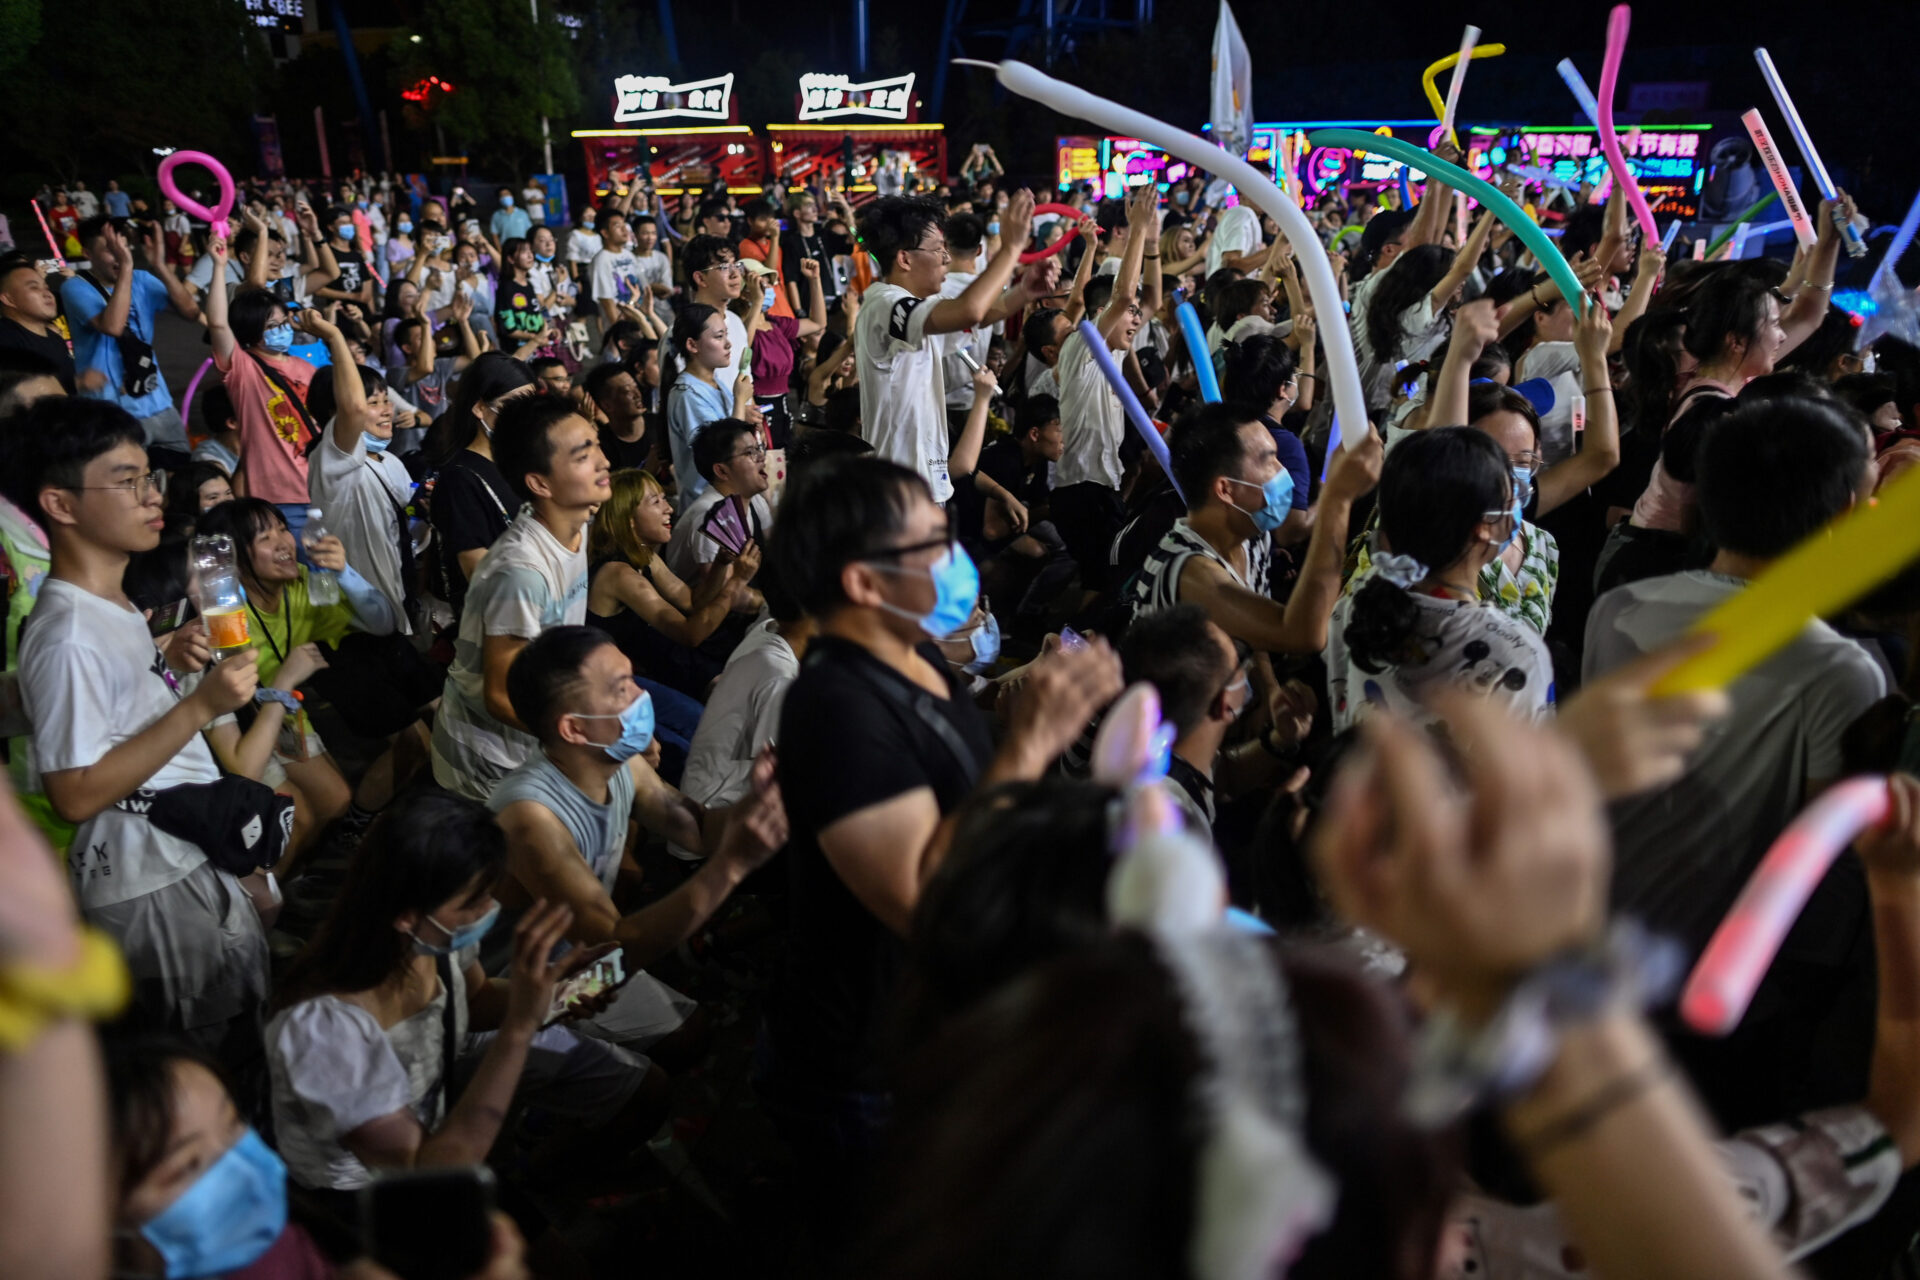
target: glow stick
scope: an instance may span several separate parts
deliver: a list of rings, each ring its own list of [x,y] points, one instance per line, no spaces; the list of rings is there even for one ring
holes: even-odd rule
[[[1298,247],[1317,244],[1317,231],[1300,207],[1244,160],[1184,130],[1057,80],[1023,63],[1009,59],[995,67],[999,82],[1017,95],[1041,102],[1065,115],[1095,122],[1116,133],[1140,139],[1185,162],[1223,178],[1239,189],[1241,197],[1278,222],[1282,234]],[[1326,352],[1326,372],[1340,417],[1353,424],[1367,423],[1365,400],[1348,325],[1328,321],[1319,333]],[[1324,253],[1301,252],[1297,260],[1316,314],[1332,319],[1343,313],[1342,299],[1328,259]],[[1357,133],[1361,145],[1374,150],[1384,139],[1369,133]]]
[[[1742,212],[1707,245],[1706,255],[1710,258],[1740,229],[1744,227],[1755,216],[1778,198],[1777,192],[1769,194]]]
[[[1570,58],[1563,58],[1557,65],[1558,72],[1575,97],[1583,112],[1597,130],[1599,124],[1599,106],[1594,94]]]
[[[178,209],[209,222],[213,236],[224,238],[230,236],[228,218],[235,201],[235,187],[230,174],[223,164],[210,155],[195,151],[174,151],[163,160],[158,171],[158,183],[163,194],[173,201]],[[187,197],[180,190],[173,176],[174,170],[182,163],[197,164],[214,174],[220,191],[220,202],[211,210]]]
[[[1737,260],[1743,256],[1746,243],[1749,237],[1749,225],[1745,223],[1734,226],[1729,260]]]
[[[1460,57],[1459,53],[1452,53],[1429,65],[1422,73],[1422,87],[1436,119],[1442,117],[1445,111],[1445,105],[1436,84],[1438,73],[1457,67]],[[1470,57],[1476,60],[1500,56],[1506,52],[1506,45],[1495,42],[1472,47]]]
[[[1128,418],[1167,477],[1184,504],[1186,500],[1174,475],[1168,446],[1116,364],[1105,340],[1091,320],[1082,319],[1077,327],[1094,361],[1120,400]],[[1197,369],[1204,363],[1212,374],[1204,343],[1195,362]]]
[[[1755,49],[1755,58],[1818,189],[1824,199],[1831,202],[1839,200],[1839,193],[1822,161],[1788,92],[1767,50],[1761,47]],[[1851,257],[1862,257],[1868,252],[1867,246],[1856,228],[1846,221],[1838,226]]]
[[[1410,210],[1413,205],[1411,193],[1411,166],[1402,162],[1398,176],[1398,186],[1401,198],[1400,211],[1404,212]]]
[[[1817,238],[1813,222],[1799,195],[1792,178],[1758,108],[1748,110],[1741,117],[1776,191],[1794,225],[1796,237],[1802,248],[1811,249]]]
[[[1196,310],[1190,302],[1182,302],[1175,312],[1194,364],[1203,400],[1207,403],[1217,403],[1222,399],[1207,340]]]
[[[1404,139],[1390,138],[1358,130],[1333,128],[1314,131],[1310,136],[1314,144],[1353,148],[1361,147],[1410,163],[1419,163],[1431,177],[1470,194],[1510,228],[1560,286],[1563,297],[1574,301],[1584,311],[1586,292],[1556,244],[1523,209],[1491,183],[1451,163],[1437,158]],[[1326,329],[1336,336],[1343,325],[1329,325]],[[1316,297],[1316,310],[1327,315],[1320,303]]]
[[[1054,244],[1043,249],[1021,253],[1019,261],[1024,264],[1040,260],[1062,253],[1075,238],[1079,225],[1085,221],[1087,216],[1084,211],[1065,204],[1048,203],[1036,205],[1033,211],[1035,217],[1045,214],[1054,214],[1071,221],[1071,226],[1064,230],[1062,235]]]
[[[1896,265],[1910,246],[1920,228],[1920,193],[1916,193],[1914,200],[1888,247],[1870,282],[1868,291],[1870,295],[1885,279],[1893,274]]]
[[[1455,114],[1467,67],[1480,34],[1480,29],[1468,23],[1464,29],[1461,45],[1451,76],[1439,124],[1429,137],[1429,147],[1436,145],[1439,137],[1445,135],[1457,150],[1459,141],[1454,125]]]
[[[54,258],[64,263],[66,259],[64,252],[56,240],[52,231],[36,199],[29,199],[31,204],[52,252]]]
[[[206,357],[188,384],[180,406],[180,416],[184,422],[191,423],[190,413],[191,405],[198,386],[214,364],[213,357]]]
[[[1700,619],[1690,631],[1713,634],[1718,640],[1713,648],[1681,662],[1651,688],[1655,697],[1725,686],[1778,651],[1800,634],[1807,622],[1835,613],[1899,571],[1920,554],[1920,468],[1907,469],[1881,489],[1872,504],[1859,504],[1809,536],[1741,591]]]
[[[1674,218],[1661,242],[1663,254],[1670,253],[1674,243],[1684,222],[1683,218]]]
[[[1787,827],[1767,852],[1704,950],[1687,982],[1680,1001],[1682,1015],[1691,1027],[1706,1034],[1725,1035],[1739,1023],[1785,936],[1834,860],[1856,837],[1884,820],[1889,808],[1887,780],[1882,776],[1862,776],[1840,782],[1823,793]]]
[[[1599,93],[1599,113],[1597,127],[1604,152],[1615,178],[1627,196],[1647,242],[1657,239],[1659,233],[1651,212],[1635,178],[1627,166],[1613,123],[1613,105],[1619,72],[1630,26],[1631,10],[1629,5],[1619,4],[1611,12],[1608,27],[1606,50]]]

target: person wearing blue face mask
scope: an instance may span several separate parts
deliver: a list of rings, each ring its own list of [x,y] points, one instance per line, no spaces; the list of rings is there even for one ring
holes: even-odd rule
[[[589,626],[550,628],[520,652],[508,674],[508,692],[516,715],[540,738],[541,751],[497,784],[488,802],[507,836],[507,875],[498,890],[510,913],[539,898],[567,905],[574,915],[568,939],[583,946],[619,944],[629,973],[659,961],[699,930],[741,882],[785,844],[786,822],[769,755],[761,756],[744,795],[728,808],[705,809],[662,780],[654,766],[661,756],[653,696],[634,681],[631,663],[605,633]],[[696,1052],[704,1035],[703,1020],[689,1024],[694,1002],[640,972],[604,1010],[579,1026],[582,1033],[616,1042],[673,1069]],[[667,897],[622,916],[611,893],[625,852],[630,817],[705,860],[703,865]],[[691,727],[677,722],[676,737]]]
[[[604,1139],[608,1156],[623,1155],[653,1132],[664,1112],[663,1084],[647,1082],[648,1068],[549,1020],[556,984],[601,957],[600,949],[562,947],[575,915],[564,902],[536,901],[499,926],[509,976],[489,979],[479,959],[479,944],[505,913],[492,892],[506,861],[505,837],[484,805],[429,791],[404,797],[378,819],[352,858],[340,896],[314,938],[289,968],[265,1035],[276,1139],[292,1180],[310,1189],[351,1190],[367,1184],[378,1170],[484,1162],[517,1098]],[[474,1059],[464,1087],[452,1101],[449,1072],[463,1055]],[[557,1171],[538,1146],[532,1156],[535,1173],[550,1177]]]
[[[1273,536],[1303,502],[1276,448],[1275,437],[1254,406],[1224,402],[1200,407],[1178,420],[1168,440],[1175,478],[1187,501],[1187,516],[1176,520],[1147,555],[1127,599],[1135,619],[1187,602],[1199,605],[1227,635],[1255,651],[1252,673],[1256,695],[1275,725],[1312,712],[1299,690],[1276,679],[1270,653],[1315,653],[1326,643],[1328,620],[1340,592],[1341,563],[1352,504],[1373,487],[1382,458],[1379,437],[1370,430],[1333,458],[1313,516],[1312,533],[1292,592],[1284,606],[1268,595]]]
[[[350,211],[344,208],[328,210],[326,221],[333,259],[337,266],[338,275],[325,287],[319,288],[314,295],[320,302],[340,301],[356,303],[368,315],[374,314],[378,306],[374,277],[359,246],[357,226]]]
[[[946,853],[956,812],[979,788],[1040,776],[1121,687],[1119,662],[1103,639],[1037,661],[1007,711],[1008,734],[996,752],[986,719],[933,643],[965,625],[979,597],[978,575],[922,476],[896,463],[871,456],[826,458],[801,472],[785,491],[768,545],[769,568],[818,627],[781,711],[778,741],[781,789],[793,821],[788,868],[792,900],[791,979],[770,1011],[758,1088],[788,1140],[811,1154],[821,1187],[847,1187],[862,1172],[886,1102],[881,1047],[905,934],[923,886]],[[824,1200],[803,1207],[829,1236],[845,1227],[846,1204]]]
[[[1499,699],[1522,717],[1542,717],[1551,711],[1555,695],[1552,661],[1540,632],[1482,598],[1483,572],[1519,534],[1527,491],[1515,480],[1508,457],[1489,435],[1472,427],[1445,427],[1416,433],[1396,446],[1381,475],[1379,537],[1369,566],[1335,608],[1326,651],[1334,727],[1341,731],[1380,706],[1420,724],[1439,723],[1429,704],[1436,689],[1456,687]]]
[[[502,188],[499,194],[499,207],[491,216],[489,227],[494,242],[503,244],[506,240],[516,238],[525,239],[531,230],[531,219],[526,210],[516,207],[516,198],[510,189]]]

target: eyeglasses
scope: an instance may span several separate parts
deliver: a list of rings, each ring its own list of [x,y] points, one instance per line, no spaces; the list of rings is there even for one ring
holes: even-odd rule
[[[916,246],[910,251],[937,254],[944,260],[950,261],[952,257],[951,253],[946,243],[942,242],[931,245]]]
[[[144,502],[150,495],[157,494],[164,498],[169,474],[164,471],[155,470],[112,485],[98,486],[60,486],[70,491],[110,491],[132,492],[138,502]]]
[[[757,462],[763,461],[766,455],[766,448],[761,445],[755,445],[742,452],[731,455],[731,459],[749,458]]]
[[[705,270],[732,275],[740,274],[744,269],[741,263],[733,261],[716,262],[709,265]]]
[[[868,560],[893,558],[918,552],[940,548],[947,548],[953,544],[954,539],[951,529],[940,537],[900,547],[878,550],[862,558]]]

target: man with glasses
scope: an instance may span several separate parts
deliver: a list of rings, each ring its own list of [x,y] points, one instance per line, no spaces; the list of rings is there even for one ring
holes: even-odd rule
[[[802,1209],[830,1248],[857,1218],[858,1187],[886,1112],[884,1037],[904,960],[904,940],[919,894],[946,855],[959,806],[983,787],[1038,778],[1121,688],[1119,663],[1103,640],[1037,661],[1007,714],[1007,732],[997,752],[987,721],[933,644],[965,623],[978,600],[978,577],[922,476],[882,457],[837,457],[818,462],[790,481],[768,551],[770,575],[819,626],[782,710],[777,741],[781,789],[790,821],[791,970],[770,1010],[758,1092],[795,1149],[810,1152],[819,1199]]]
[[[1033,195],[1024,189],[1013,197],[1004,219],[1001,247],[967,288],[954,298],[939,297],[951,261],[944,232],[945,208],[937,199],[882,198],[867,207],[860,220],[860,240],[876,260],[880,276],[863,296],[853,335],[857,360],[864,435],[879,455],[902,464],[927,480],[936,502],[945,504],[954,492],[947,465],[950,450],[942,358],[949,345],[931,338],[989,326],[1052,291],[1059,267],[1055,257],[1031,266],[1019,284],[1008,287],[1031,234]]]
[[[138,1013],[236,1061],[258,1057],[258,1014],[269,983],[264,927],[245,884],[211,862],[202,847],[150,823],[144,792],[215,783],[223,776],[201,732],[211,721],[252,701],[259,680],[252,649],[212,666],[191,693],[182,695],[162,653],[121,587],[129,557],[157,546],[163,527],[161,474],[151,471],[141,422],[119,406],[101,400],[50,398],[34,405],[0,444],[0,491],[45,531],[51,563],[22,641],[19,684],[47,797],[59,819],[77,824],[67,855],[78,901],[87,918],[117,941],[132,973]],[[203,668],[209,653],[203,632],[170,650],[184,668]],[[256,872],[257,892],[271,893]]]
[[[710,235],[699,235],[688,241],[682,253],[693,301],[713,307],[722,314],[736,361],[736,377],[751,377],[752,351],[744,321],[731,310],[730,303],[742,295],[745,275],[733,245],[725,239]]]
[[[668,568],[685,583],[697,583],[722,548],[703,528],[712,508],[736,497],[745,505],[747,534],[764,547],[764,533],[774,522],[766,497],[769,484],[765,466],[766,450],[754,428],[744,421],[728,418],[709,423],[692,442],[693,467],[709,485],[674,518],[672,536],[663,553]],[[757,593],[746,591],[752,611],[758,611]],[[736,600],[735,608],[750,607],[747,600]]]

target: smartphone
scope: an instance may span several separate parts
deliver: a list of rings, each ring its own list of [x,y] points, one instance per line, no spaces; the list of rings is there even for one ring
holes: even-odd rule
[[[1087,642],[1081,635],[1069,627],[1063,626],[1059,632],[1060,640],[1060,649],[1065,652],[1074,652],[1087,648]]]
[[[555,1023],[575,1004],[624,985],[629,976],[624,967],[623,950],[615,950],[580,972],[567,979],[556,988],[543,1029]]]
[[[485,1270],[491,1251],[492,1225],[490,1220],[496,1197],[495,1177],[488,1168],[478,1165],[375,1174],[374,1180],[358,1192],[362,1246],[373,1260],[405,1280],[463,1280]]]
[[[168,634],[180,628],[187,621],[192,604],[190,600],[184,598],[158,608],[153,613],[149,620],[150,635],[157,638]]]

